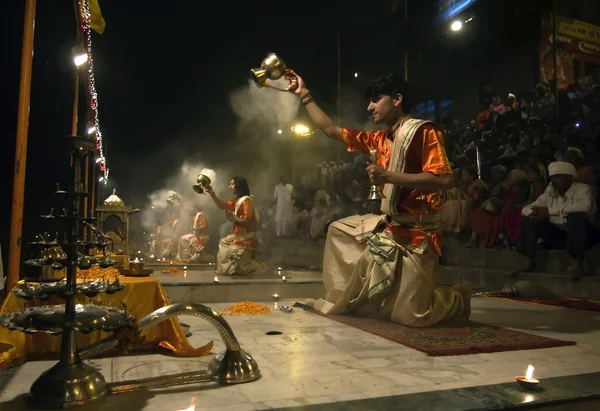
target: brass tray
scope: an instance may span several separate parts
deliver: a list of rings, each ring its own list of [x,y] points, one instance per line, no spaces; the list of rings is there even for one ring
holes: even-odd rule
[[[120,268],[119,270],[121,274],[122,275],[128,277],[146,277],[151,275],[154,271],[155,270],[145,269],[138,273],[130,271],[128,268]]]

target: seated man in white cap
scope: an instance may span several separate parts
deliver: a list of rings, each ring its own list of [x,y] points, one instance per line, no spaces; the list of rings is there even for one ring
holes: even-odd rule
[[[590,186],[573,182],[577,174],[575,167],[571,164],[566,162],[552,162],[548,168],[551,182],[543,194],[538,197],[534,202],[522,209],[523,219],[520,238],[516,249],[529,259],[529,265],[515,272],[532,270],[534,265],[534,258],[537,242],[540,237],[548,248],[557,249],[564,249],[575,259],[568,270],[574,280],[578,279],[585,275],[583,261],[585,252],[595,243],[595,230],[591,223],[596,211],[596,204],[593,197]]]
[[[192,229],[193,233],[184,235],[179,238],[177,255],[176,260],[188,263],[201,263],[214,261],[214,256],[210,255],[208,251],[209,241],[209,234],[205,216],[199,211],[195,216]]]

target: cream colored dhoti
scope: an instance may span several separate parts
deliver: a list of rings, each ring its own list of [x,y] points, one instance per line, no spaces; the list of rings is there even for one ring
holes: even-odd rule
[[[393,236],[383,223],[386,216],[360,216],[356,215],[339,220],[330,225],[327,235],[323,267],[323,281],[327,292],[324,300],[308,300],[307,304],[322,312],[329,314],[356,313],[366,315],[381,315],[394,322],[413,327],[427,327],[462,313],[463,309],[462,296],[452,288],[436,288],[436,277],[438,266],[438,254],[430,247],[426,247],[422,254],[412,250],[407,241]]]
[[[220,240],[219,245],[219,250],[217,256],[217,274],[224,275],[241,275],[262,274],[268,269],[265,264],[254,259],[254,249],[255,234],[254,232],[242,234],[231,234]]]
[[[194,234],[187,234],[180,237],[178,244],[178,252],[176,258],[176,260],[189,263],[198,263],[213,262],[214,258],[203,245],[196,245],[200,241],[207,242],[209,236],[205,235],[197,236]]]

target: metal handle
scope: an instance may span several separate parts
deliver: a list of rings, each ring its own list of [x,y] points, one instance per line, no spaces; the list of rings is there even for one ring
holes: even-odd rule
[[[217,329],[228,351],[240,351],[240,346],[234,334],[226,320],[218,313],[212,309],[202,304],[196,303],[177,303],[158,309],[139,320],[138,325],[139,329],[143,330],[155,325],[172,317],[182,315],[192,315],[202,318],[207,321]],[[87,346],[80,349],[79,353],[80,359],[88,359],[101,354],[117,346],[118,342],[117,336],[113,335],[102,340]]]

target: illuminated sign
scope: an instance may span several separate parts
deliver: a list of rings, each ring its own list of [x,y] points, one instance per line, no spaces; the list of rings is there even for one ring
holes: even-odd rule
[[[453,18],[461,13],[474,4],[478,0],[438,0],[438,18],[442,23],[447,21]]]

